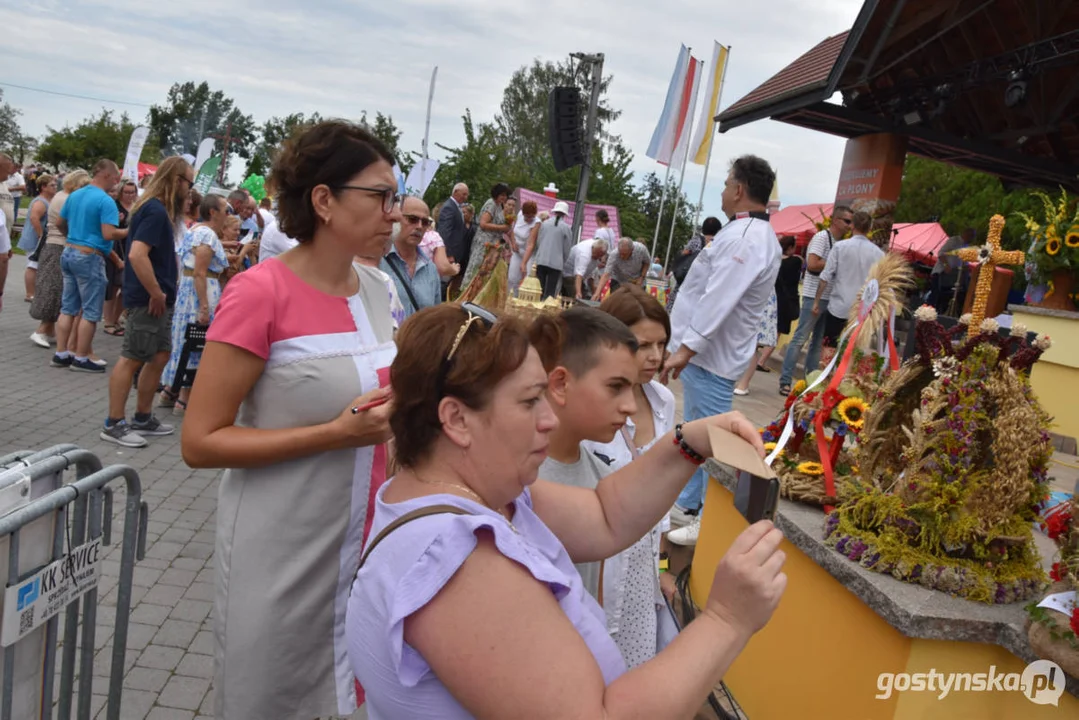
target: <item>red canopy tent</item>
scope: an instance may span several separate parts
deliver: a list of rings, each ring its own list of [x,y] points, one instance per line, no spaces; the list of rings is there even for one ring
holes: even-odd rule
[[[931,266],[935,264],[941,247],[949,236],[938,223],[897,223],[893,225],[894,234],[889,247],[891,251],[903,254],[912,262]]]
[[[787,206],[770,215],[770,221],[777,236],[792,235],[796,238],[796,252],[800,253],[818,231],[815,223],[821,221],[832,214],[833,203],[820,203],[820,204]]]
[[[138,177],[140,181],[147,175],[151,175],[156,173],[157,167],[146,163],[138,162]]]

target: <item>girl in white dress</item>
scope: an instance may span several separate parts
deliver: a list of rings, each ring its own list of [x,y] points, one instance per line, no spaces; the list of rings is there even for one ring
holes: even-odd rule
[[[634,388],[637,410],[614,440],[605,444],[586,442],[583,446],[610,464],[612,471],[626,465],[673,428],[675,421],[675,400],[672,392],[654,378],[661,369],[670,332],[669,318],[664,308],[654,297],[637,285],[625,285],[605,299],[600,308],[625,323],[636,336],[639,346],[637,356],[639,372],[638,381]],[[660,648],[662,623],[669,622],[660,584],[659,559],[661,534],[669,529],[669,519],[665,519],[631,547],[604,562],[602,573],[603,601],[609,631],[622,653],[628,667],[633,668],[651,659]]]

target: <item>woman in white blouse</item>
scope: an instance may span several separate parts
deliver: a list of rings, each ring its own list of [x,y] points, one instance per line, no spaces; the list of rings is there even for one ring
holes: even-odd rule
[[[538,217],[538,209],[536,203],[532,201],[526,201],[523,205],[514,225],[511,245],[512,255],[510,261],[508,280],[510,290],[515,293],[517,289],[530,272],[530,267],[526,267],[523,261],[526,256],[534,256],[534,252],[538,230],[541,221]]]
[[[661,303],[637,285],[624,285],[605,299],[599,308],[625,323],[636,336],[639,347],[637,355],[639,375],[634,388],[637,410],[614,440],[605,444],[586,442],[585,447],[610,465],[612,471],[627,464],[673,428],[675,421],[675,399],[670,390],[655,379],[662,366],[670,333],[669,318]],[[635,544],[604,562],[601,581],[603,603],[609,630],[630,669],[654,657],[663,636],[670,636],[662,630],[664,623],[670,623],[660,586],[659,559],[661,534],[670,528],[667,517]]]

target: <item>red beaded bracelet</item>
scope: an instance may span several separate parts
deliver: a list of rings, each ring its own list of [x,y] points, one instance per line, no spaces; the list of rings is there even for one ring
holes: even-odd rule
[[[682,424],[675,425],[675,436],[672,443],[678,448],[681,455],[688,460],[696,465],[700,465],[704,463],[706,458],[692,448],[685,440],[682,431]]]

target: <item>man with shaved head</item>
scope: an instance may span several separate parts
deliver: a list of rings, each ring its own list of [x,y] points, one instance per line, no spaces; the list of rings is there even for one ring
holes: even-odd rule
[[[438,304],[441,299],[441,288],[438,271],[433,260],[418,247],[431,224],[428,207],[419,197],[407,196],[402,201],[401,212],[402,222],[394,224],[391,247],[379,263],[379,269],[391,277],[397,286],[398,296],[406,312],[406,317],[424,308]]]
[[[457,183],[454,187],[450,197],[443,205],[438,217],[436,227],[437,231],[444,241],[446,253],[449,260],[460,264],[462,269],[458,274],[449,280],[450,291],[455,293],[460,285],[464,269],[470,256],[471,248],[467,238],[465,223],[461,208],[469,200],[469,187],[463,183]]]

